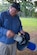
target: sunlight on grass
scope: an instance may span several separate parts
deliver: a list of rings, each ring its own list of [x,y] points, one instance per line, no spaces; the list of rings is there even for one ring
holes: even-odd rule
[[[37,18],[20,18],[22,25],[24,30],[29,32],[36,31],[37,31]]]
[[[21,18],[22,25],[25,26],[36,27],[37,27],[37,19],[35,18]]]

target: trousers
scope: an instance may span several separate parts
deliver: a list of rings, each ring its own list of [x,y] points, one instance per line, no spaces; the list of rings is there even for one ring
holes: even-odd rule
[[[5,44],[1,42],[0,43],[0,55],[16,55],[16,49],[17,51],[16,42],[13,44]]]

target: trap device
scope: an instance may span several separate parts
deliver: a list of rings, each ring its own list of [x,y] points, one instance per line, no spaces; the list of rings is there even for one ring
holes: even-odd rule
[[[25,32],[24,36],[23,34],[19,35],[16,34],[14,37],[14,40],[17,41],[17,49],[20,51],[25,50],[27,48],[33,51],[36,49],[36,44],[31,42],[30,41],[30,34],[27,32]]]

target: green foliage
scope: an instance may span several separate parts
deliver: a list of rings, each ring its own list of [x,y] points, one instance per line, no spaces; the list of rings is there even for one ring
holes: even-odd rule
[[[13,3],[13,0],[7,0],[8,2]]]
[[[0,5],[0,12],[7,10],[9,7],[9,5]]]
[[[22,15],[26,17],[31,16],[32,16],[32,15],[34,11],[33,7],[35,6],[31,3],[26,1],[24,1],[20,3],[22,12]]]
[[[35,5],[37,8],[37,1],[35,1]]]
[[[36,11],[33,15],[33,16],[37,18],[37,13]]]

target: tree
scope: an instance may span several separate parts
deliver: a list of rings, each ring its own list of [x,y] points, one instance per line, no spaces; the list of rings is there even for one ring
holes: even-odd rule
[[[34,16],[37,17],[37,1],[33,2],[35,3],[35,11]]]
[[[14,1],[12,0],[6,0],[11,3]]]
[[[32,16],[32,14],[34,11],[33,7],[34,7],[32,3],[28,1],[24,0],[26,1],[24,1],[19,5],[21,5],[22,15],[26,17],[28,16]]]
[[[27,0],[7,0],[7,1],[11,3],[19,1],[17,2],[21,2],[22,1],[22,2]]]
[[[37,1],[33,2],[35,3],[35,7],[37,7]]]

